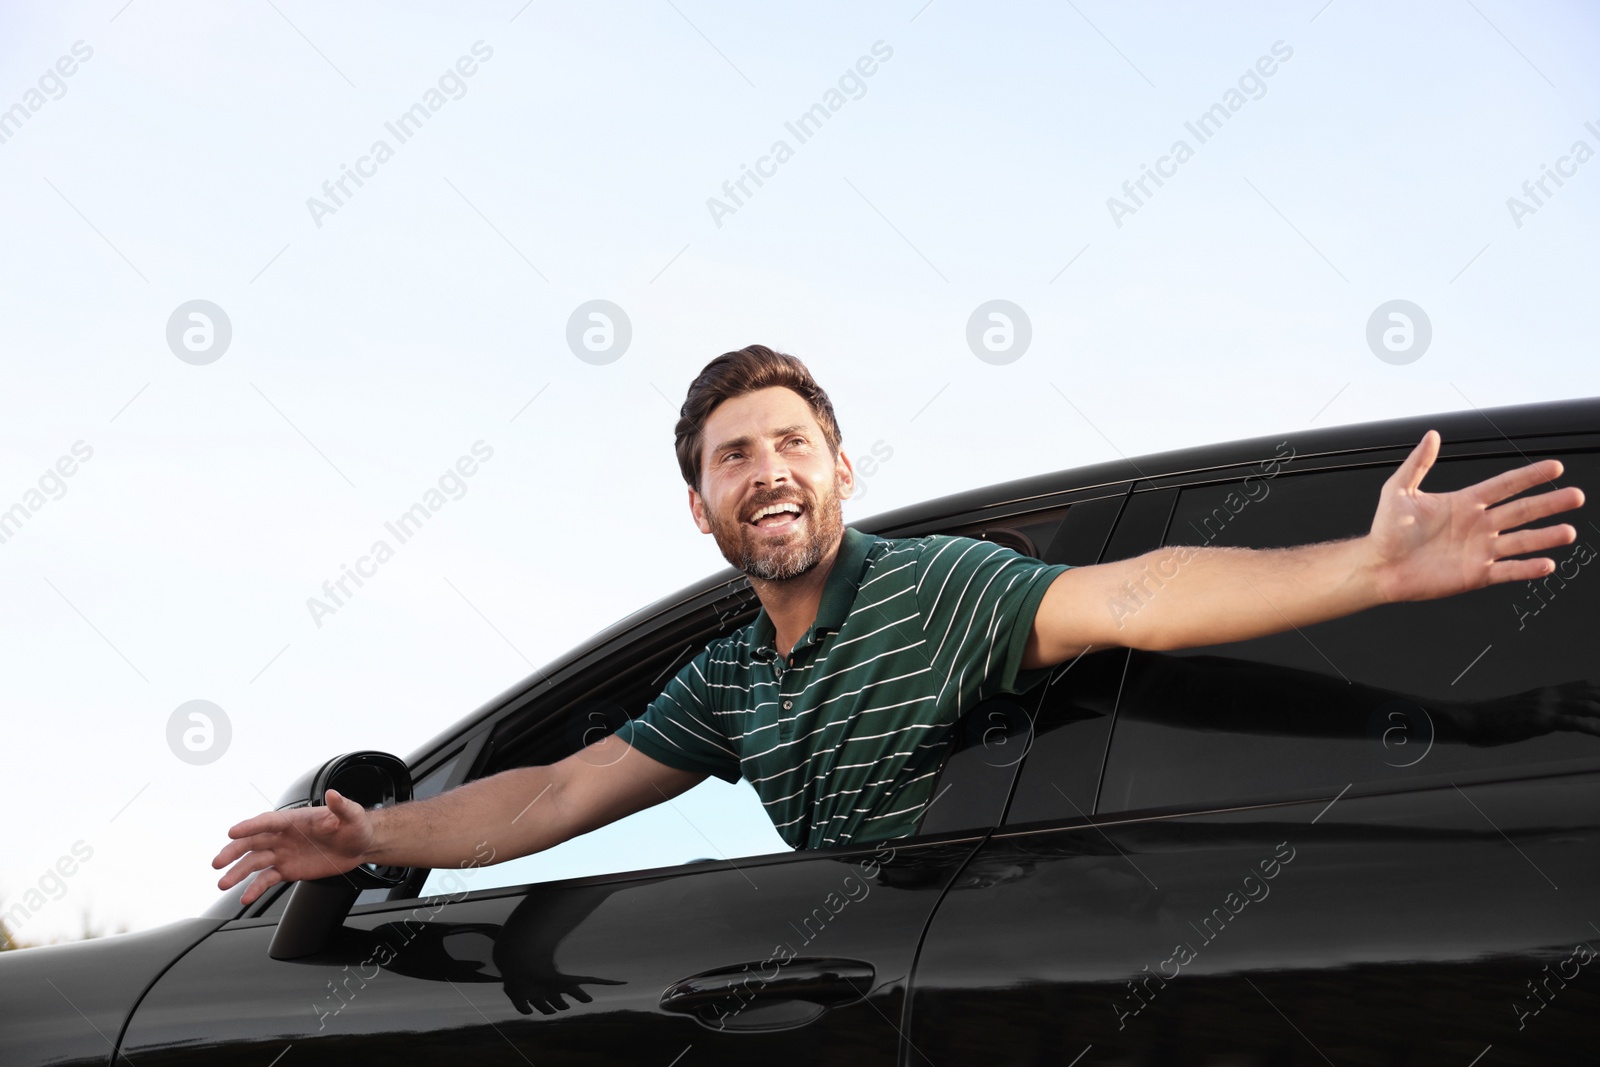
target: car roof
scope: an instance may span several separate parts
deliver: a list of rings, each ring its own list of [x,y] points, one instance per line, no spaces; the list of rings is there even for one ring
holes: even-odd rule
[[[1031,476],[962,491],[883,512],[849,525],[887,537],[959,515],[980,519],[983,511],[999,512],[1036,502],[1044,508],[1056,498],[1100,488],[1120,490],[1130,484],[1157,484],[1166,479],[1249,466],[1274,456],[1285,439],[1293,445],[1295,460],[1363,452],[1381,453],[1413,448],[1429,428],[1440,432],[1443,455],[1458,447],[1529,436],[1552,437],[1600,432],[1600,396],[1485,408],[1468,409],[1280,433],[1123,458]],[[412,766],[569,665],[619,640],[644,625],[743,577],[731,566],[644,606],[601,630],[465,716],[414,752]]]

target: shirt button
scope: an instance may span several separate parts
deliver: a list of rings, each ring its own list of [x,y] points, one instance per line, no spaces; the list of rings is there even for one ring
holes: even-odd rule
[[[788,710],[792,708],[792,701],[788,700],[785,700],[782,705],[785,710]]]

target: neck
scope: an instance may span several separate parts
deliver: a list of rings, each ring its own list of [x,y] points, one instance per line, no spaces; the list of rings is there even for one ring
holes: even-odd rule
[[[769,581],[751,577],[750,582],[774,626],[776,647],[780,655],[786,657],[803,634],[815,621],[827,579],[835,563],[842,541],[842,536],[814,567],[804,575],[781,581]]]

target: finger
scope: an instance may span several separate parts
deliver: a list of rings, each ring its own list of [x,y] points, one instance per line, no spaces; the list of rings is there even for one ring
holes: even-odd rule
[[[274,855],[269,851],[258,851],[251,853],[242,859],[226,872],[218,881],[218,888],[225,890],[231,888],[243,880],[247,875],[270,866],[274,863]]]
[[[267,812],[243,821],[230,828],[228,833],[231,838],[238,838],[266,832],[280,831],[287,828],[289,821],[287,816],[280,812]]]
[[[1562,489],[1546,492],[1512,501],[1487,510],[1486,515],[1494,524],[1496,531],[1509,529],[1531,521],[1581,506],[1584,500],[1583,492],[1576,487],[1567,487]]]
[[[213,868],[218,868],[251,851],[258,850],[264,851],[283,846],[287,841],[292,842],[281,833],[263,833],[229,842],[212,862]]]
[[[1391,481],[1401,490],[1415,490],[1431,467],[1438,454],[1440,441],[1439,436],[1435,430],[1430,429],[1391,477]]]
[[[1524,465],[1484,480],[1464,490],[1477,502],[1487,505],[1506,499],[1528,488],[1543,483],[1551,482],[1563,472],[1564,468],[1559,460],[1549,459]]]
[[[231,843],[223,848],[211,861],[211,866],[215,869],[221,869],[251,850],[252,846],[242,841]]]
[[[1546,556],[1527,560],[1502,560],[1493,563],[1488,567],[1486,584],[1533,580],[1554,573],[1555,563]]]
[[[1498,536],[1495,540],[1493,551],[1497,557],[1512,556],[1543,550],[1570,543],[1576,539],[1576,530],[1572,525],[1562,524],[1518,531]]]
[[[213,868],[219,869],[250,851],[265,848],[278,840],[278,834],[263,833],[234,840],[223,848],[212,861]]]
[[[248,905],[252,903],[262,895],[267,889],[283,880],[280,874],[274,869],[269,869],[257,875],[241,898],[241,904]]]
[[[1594,734],[1600,734],[1600,723],[1591,718],[1580,716],[1562,714],[1556,717],[1556,724],[1559,729],[1579,731]]]
[[[325,793],[325,806],[337,816],[342,823],[357,819],[364,810],[361,805],[330,788]]]

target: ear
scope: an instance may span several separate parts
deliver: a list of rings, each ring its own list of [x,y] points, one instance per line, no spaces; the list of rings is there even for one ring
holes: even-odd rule
[[[705,516],[705,506],[703,500],[694,488],[688,488],[689,503],[692,516],[699,530],[704,534],[711,534],[711,527]]]
[[[836,476],[840,485],[839,494],[842,499],[849,499],[854,491],[856,484],[853,467],[845,451],[841,448],[836,463]]]

